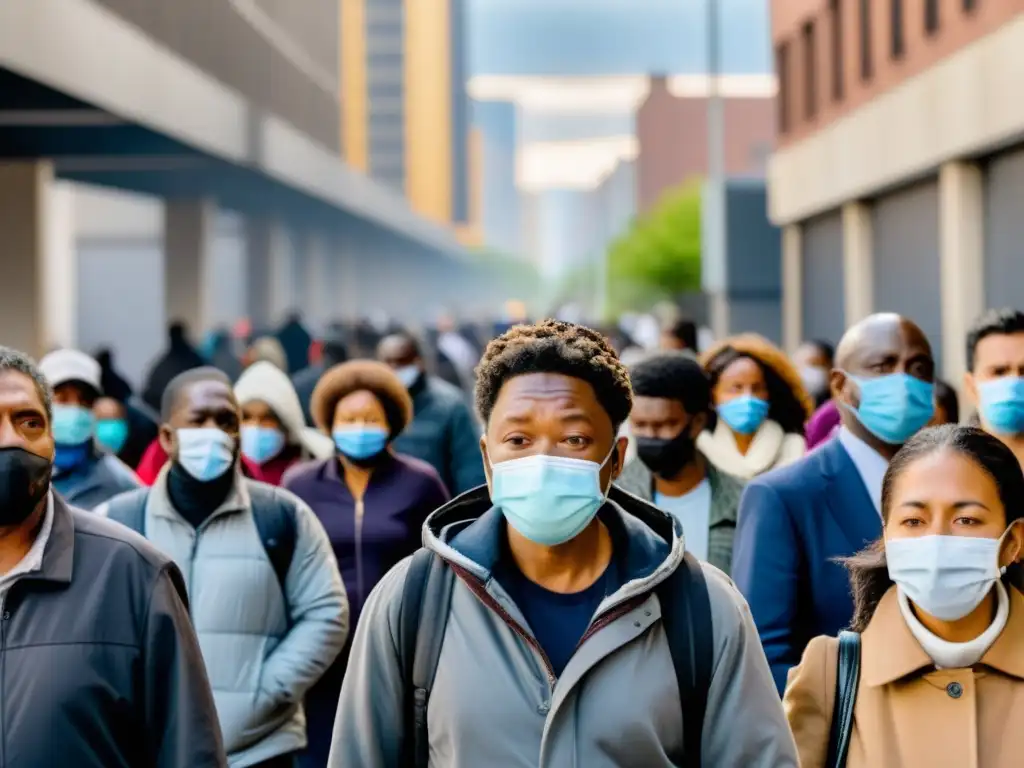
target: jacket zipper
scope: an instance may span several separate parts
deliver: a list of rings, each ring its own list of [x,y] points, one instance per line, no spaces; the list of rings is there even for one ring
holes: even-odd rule
[[[5,704],[6,698],[5,694],[6,684],[6,656],[7,650],[6,645],[9,616],[7,609],[8,599],[10,594],[11,584],[4,597],[0,602],[0,687],[0,736],[0,765],[6,765],[6,708]]]
[[[552,692],[558,679],[554,673],[553,668],[546,654],[537,641],[520,626],[486,590],[486,588],[480,580],[461,567],[454,564],[448,563],[454,572],[461,577],[479,599],[498,614],[508,626],[537,652],[544,662]],[[577,644],[575,651],[579,649],[590,637],[619,618],[633,610],[647,599],[648,592],[636,596],[610,609],[593,621]]]
[[[355,552],[357,584],[357,591],[359,598],[359,605],[361,606],[365,598],[364,589],[364,581],[362,561],[362,544],[363,522],[365,507],[363,498],[356,500],[355,509]]]
[[[486,588],[480,580],[461,567],[454,564],[448,563],[452,569],[467,585],[470,589],[486,606],[490,608],[521,638],[536,651],[542,660],[547,674],[549,686],[553,694],[557,679],[553,667],[548,657],[535,638],[525,631],[491,595],[487,592]]]

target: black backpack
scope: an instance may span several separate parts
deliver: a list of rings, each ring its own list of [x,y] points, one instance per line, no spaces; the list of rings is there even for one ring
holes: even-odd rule
[[[276,488],[260,483],[246,481],[254,520],[262,544],[268,556],[283,594],[287,595],[285,588],[285,580],[294,556],[297,535],[294,505],[281,495]],[[145,510],[150,488],[141,488],[116,497],[107,504],[107,517],[122,524],[145,537]]]
[[[412,558],[406,577],[398,626],[399,658],[405,693],[403,707],[405,724],[400,765],[404,768],[427,768],[429,760],[427,709],[446,627],[455,574],[441,557],[430,550],[420,549]],[[681,768],[701,768],[701,738],[713,663],[713,628],[707,584],[698,560],[686,552],[683,561],[672,574],[654,589],[662,609],[662,621],[668,640],[682,703],[685,752]]]

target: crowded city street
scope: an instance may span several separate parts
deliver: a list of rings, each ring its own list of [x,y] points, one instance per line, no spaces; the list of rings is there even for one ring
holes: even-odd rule
[[[1024,124],[1024,3],[1003,0],[0,0],[0,768],[1021,768],[1024,764]]]

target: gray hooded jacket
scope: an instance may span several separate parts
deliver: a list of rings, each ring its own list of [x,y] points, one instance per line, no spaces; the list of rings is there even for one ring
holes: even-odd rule
[[[625,766],[673,767],[682,755],[682,708],[654,587],[678,568],[685,548],[677,522],[668,541],[617,503],[609,501],[600,512],[605,524],[617,526],[628,544],[616,553],[627,577],[622,587],[600,604],[587,635],[558,680],[549,672],[520,610],[492,574],[504,532],[504,518],[481,489],[462,496],[431,515],[424,526],[424,544],[457,568],[449,618],[428,709],[430,765],[448,768],[617,768]],[[795,768],[798,763],[794,743],[747,605],[727,577],[712,566],[704,565],[714,624],[714,667],[704,728],[702,762],[708,768]],[[398,768],[403,730],[403,685],[398,658],[398,623],[408,558],[389,572],[369,596],[358,627],[339,704],[329,768]],[[644,516],[665,514],[617,489],[612,496],[627,507],[643,506]]]

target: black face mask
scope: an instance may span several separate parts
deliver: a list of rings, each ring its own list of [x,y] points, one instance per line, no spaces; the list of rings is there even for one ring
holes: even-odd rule
[[[667,439],[641,437],[636,439],[638,457],[653,473],[665,479],[670,479],[676,476],[680,470],[692,461],[696,452],[695,441],[689,434],[688,428],[684,428],[675,438]]]
[[[20,448],[1,448],[0,453],[0,526],[13,526],[24,522],[37,507],[49,489],[52,470],[52,461]]]

